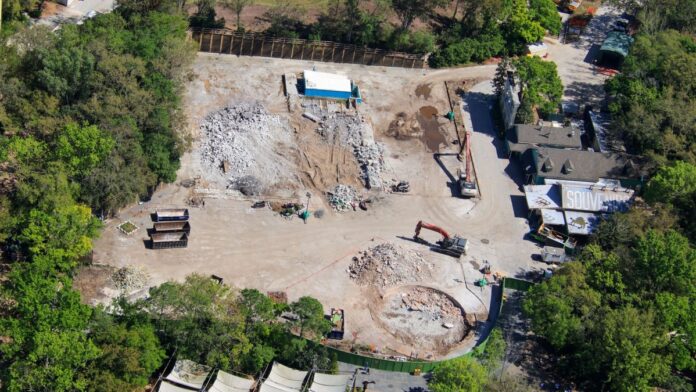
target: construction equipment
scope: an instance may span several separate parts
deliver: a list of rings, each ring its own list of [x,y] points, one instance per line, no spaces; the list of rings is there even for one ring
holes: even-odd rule
[[[342,340],[344,336],[345,324],[344,313],[344,309],[331,308],[331,313],[329,317],[331,324],[331,330],[328,334],[328,339]]]
[[[461,196],[466,197],[474,197],[478,196],[478,192],[476,182],[472,177],[472,164],[470,144],[471,135],[471,131],[466,131],[465,136],[466,134],[465,142],[462,144],[459,157],[465,159],[465,171],[460,167],[458,171],[458,182]]]
[[[400,181],[400,182],[394,185],[392,185],[392,192],[404,193],[408,193],[410,190],[410,185],[408,181]]]
[[[443,229],[435,225],[419,221],[416,227],[413,239],[418,242],[428,244],[428,242],[420,238],[420,230],[423,228],[439,233],[444,237],[435,243],[439,246],[434,248],[435,251],[458,258],[462,255],[465,255],[468,248],[468,241],[465,239],[457,235],[451,236]]]
[[[576,240],[569,236],[552,229],[542,223],[536,231],[531,231],[530,234],[533,238],[542,243],[546,245],[548,244],[554,246],[561,247],[572,251],[576,248],[577,244]]]

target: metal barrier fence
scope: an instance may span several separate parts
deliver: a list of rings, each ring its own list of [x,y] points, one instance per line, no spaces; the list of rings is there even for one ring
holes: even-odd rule
[[[335,354],[338,361],[358,366],[366,366],[372,369],[390,371],[411,373],[418,369],[422,372],[427,372],[431,371],[439,364],[448,360],[427,362],[423,361],[399,361],[370,357],[354,353],[343,351],[329,346],[325,346],[331,354]],[[506,289],[510,289],[527,292],[535,283],[515,278],[503,278],[502,287]],[[470,352],[459,357],[471,357],[483,351],[489,339],[487,338],[480,343]],[[502,297],[500,302],[502,310]],[[500,295],[502,296],[502,289]]]
[[[247,33],[224,29],[213,29],[197,28],[189,30],[192,39],[198,43],[198,50],[203,52],[232,54],[242,56],[256,56],[315,61],[409,68],[424,68],[426,64],[425,56],[413,54],[361,47],[354,45],[344,44],[328,41],[314,41],[302,39],[280,38],[258,33]]]

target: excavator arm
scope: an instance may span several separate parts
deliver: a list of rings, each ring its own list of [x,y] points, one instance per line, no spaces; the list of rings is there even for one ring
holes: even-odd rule
[[[422,228],[440,233],[443,237],[443,239],[447,240],[450,239],[450,235],[443,229],[435,225],[431,224],[421,221],[419,221],[416,227],[415,232],[414,238],[419,238],[420,232]]]

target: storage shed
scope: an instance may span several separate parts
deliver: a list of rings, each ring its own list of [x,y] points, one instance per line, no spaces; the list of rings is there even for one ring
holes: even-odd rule
[[[308,70],[304,70],[304,96],[335,99],[350,99],[353,94],[353,89],[351,80],[345,76],[334,74]]]

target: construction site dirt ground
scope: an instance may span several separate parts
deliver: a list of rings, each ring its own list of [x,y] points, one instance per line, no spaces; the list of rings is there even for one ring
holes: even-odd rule
[[[149,286],[169,280],[182,280],[191,273],[215,274],[234,287],[286,292],[290,302],[306,294],[319,299],[326,309],[343,308],[347,317],[344,343],[366,345],[384,354],[434,359],[457,355],[469,350],[479,338],[474,332],[445,349],[422,350],[416,343],[382,327],[367,306],[381,299],[368,287],[360,286],[350,278],[348,267],[358,252],[387,241],[420,252],[425,260],[434,265],[432,274],[403,283],[404,287],[416,285],[442,291],[463,309],[470,323],[480,329],[491,305],[491,289],[475,287],[474,282],[483,276],[477,271],[486,259],[494,270],[513,277],[546,266],[531,259],[541,249],[524,237],[529,230],[519,179],[519,170],[501,154],[501,141],[495,138],[490,112],[493,104],[490,82],[496,66],[481,66],[443,70],[416,70],[207,54],[199,54],[183,101],[193,142],[191,151],[184,155],[176,183],[161,186],[147,202],[123,209],[118,216],[107,223],[101,237],[94,244],[94,263],[117,267],[142,266],[149,277]],[[207,173],[197,157],[200,138],[199,125],[207,115],[231,103],[260,101],[267,111],[287,119],[295,131],[296,146],[288,150],[289,157],[297,163],[297,181],[274,193],[273,198],[306,203],[305,192],[312,192],[310,211],[325,210],[321,219],[313,216],[305,224],[300,218],[286,219],[268,208],[251,209],[252,202],[265,198],[243,198],[206,182]],[[358,186],[355,170],[338,171],[352,156],[343,154],[339,159],[316,138],[315,124],[290,111],[282,87],[282,75],[291,72],[298,73],[314,67],[319,71],[343,73],[359,84],[365,101],[357,110],[372,122],[375,139],[385,145],[386,176],[409,181],[412,189],[407,194],[387,193],[375,195],[367,211],[332,212],[323,193],[338,181]],[[450,111],[444,81],[478,80],[462,106],[466,126],[473,130],[472,151],[482,197],[472,200],[454,197],[444,167],[453,174],[459,166],[455,131],[442,116]],[[196,188],[206,188],[205,204],[190,208],[191,235],[186,249],[147,250],[147,229],[152,227],[151,214],[159,208],[185,207]],[[410,240],[418,220],[434,223],[469,240],[469,252],[459,260],[433,251]],[[120,232],[116,226],[128,219],[140,228],[131,237]],[[395,134],[394,124],[412,124],[411,134]],[[421,236],[433,243],[440,238],[438,233],[424,232]],[[301,174],[312,169],[301,165],[302,158],[314,167],[314,178]],[[435,118],[418,118],[426,114],[439,113]],[[190,179],[201,178],[193,187]],[[81,286],[86,293],[95,289]],[[439,164],[434,155],[441,154]]]

